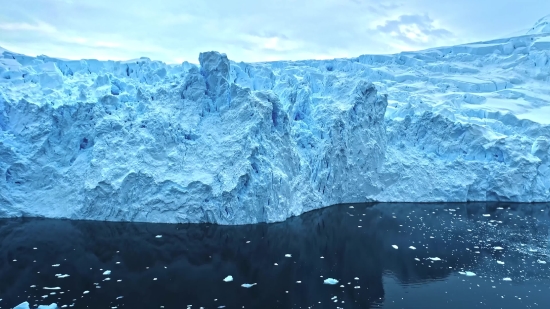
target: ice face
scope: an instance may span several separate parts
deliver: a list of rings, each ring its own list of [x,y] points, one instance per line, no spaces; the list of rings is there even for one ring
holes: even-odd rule
[[[0,146],[0,167],[4,175],[0,181],[2,192],[2,215],[42,215],[54,217],[165,222],[211,222],[230,224],[279,221],[302,212],[347,200],[363,201],[378,190],[373,185],[377,170],[382,166],[386,139],[384,117],[387,98],[379,95],[373,84],[354,76],[331,74],[327,79],[327,85],[320,86],[325,77],[320,73],[307,73],[312,82],[301,81],[293,74],[283,74],[277,81],[272,69],[231,63],[224,54],[208,52],[199,55],[200,66],[171,66],[145,59],[133,62],[65,61],[43,57],[36,58],[4,53],[13,67],[2,81],[0,108],[1,141]],[[251,75],[251,89],[233,83],[239,74]],[[34,75],[49,74],[52,78],[43,83]]]
[[[130,61],[62,60],[42,56],[29,57],[4,50],[0,64],[0,216],[36,215],[61,218],[166,222],[210,222],[232,224],[278,221],[317,208],[343,202],[388,201],[409,202],[509,201],[526,202],[550,200],[550,167],[548,158],[550,141],[550,33],[544,33],[393,55],[364,55],[356,58],[315,61],[284,61],[252,64],[231,62],[224,53],[206,52],[199,55],[200,67],[192,64],[170,65],[144,58]]]

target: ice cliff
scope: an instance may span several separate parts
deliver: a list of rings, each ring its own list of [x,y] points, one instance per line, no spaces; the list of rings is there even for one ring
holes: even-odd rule
[[[391,55],[364,55],[353,59],[237,64],[218,52],[200,53],[199,64],[170,65],[144,58],[129,61],[63,60],[43,56],[31,57],[3,50],[0,59],[0,216],[41,216],[80,219],[149,221],[154,222],[212,222],[230,224],[278,221],[320,207],[343,202],[386,201],[550,201],[550,34],[543,18],[526,36]]]

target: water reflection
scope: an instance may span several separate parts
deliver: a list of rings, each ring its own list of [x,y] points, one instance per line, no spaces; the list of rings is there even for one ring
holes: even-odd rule
[[[447,301],[451,298],[472,297],[471,287],[464,286],[466,295],[461,295],[460,285],[488,282],[487,289],[480,288],[475,292],[481,296],[495,294],[498,288],[521,284],[533,291],[529,299],[520,304],[548,306],[550,302],[545,296],[550,290],[531,288],[540,285],[549,285],[550,269],[549,248],[549,207],[545,204],[359,204],[334,206],[304,214],[281,223],[242,226],[182,225],[72,221],[22,218],[0,220],[0,308],[11,308],[27,299],[32,305],[54,303],[81,308],[155,308],[216,307],[239,308],[355,308],[391,307],[397,301],[387,294],[389,277],[402,287],[421,287],[431,284],[446,284],[445,291],[454,292],[452,282],[457,286],[455,294],[439,295],[438,299]],[[415,299],[419,308],[430,308],[433,299]],[[322,284],[327,277],[339,280],[337,285]],[[249,289],[240,286],[244,283],[258,283]],[[475,277],[462,276],[459,272],[476,273]],[[234,282],[222,281],[228,275],[233,276]],[[61,290],[44,290],[44,287],[59,287]],[[105,270],[111,270],[111,275],[103,275]],[[56,275],[70,275],[59,279]]]

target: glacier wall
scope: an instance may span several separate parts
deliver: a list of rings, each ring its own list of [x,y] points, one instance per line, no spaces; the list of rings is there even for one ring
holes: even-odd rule
[[[382,201],[387,202],[491,201],[535,202],[550,201],[550,34],[537,26],[536,34],[393,55],[364,55],[356,58],[315,61],[285,61],[251,64],[230,62],[225,55],[215,52],[200,53],[199,64],[170,65],[144,58],[129,61],[63,60],[43,56],[31,57],[6,51],[0,55],[0,216],[43,216],[60,218],[165,222],[210,222],[232,224],[279,221],[316,208],[344,202]]]
[[[279,221],[315,208],[346,201],[363,201],[378,190],[373,185],[377,169],[382,166],[386,142],[384,115],[387,103],[385,96],[379,96],[373,84],[350,76],[311,74],[322,87],[288,73],[276,79],[271,71],[231,63],[224,54],[209,52],[199,55],[200,66],[190,65],[170,66],[147,59],[126,62],[62,61],[45,57],[32,58],[6,52],[1,62],[10,69],[2,72],[3,84],[0,100],[0,206],[1,216],[40,216],[85,219],[167,222],[211,222],[230,224]]]

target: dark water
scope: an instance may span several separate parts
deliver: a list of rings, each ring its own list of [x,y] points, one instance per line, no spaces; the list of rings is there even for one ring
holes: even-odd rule
[[[528,204],[389,204],[368,205],[355,204],[334,206],[305,214],[282,223],[242,226],[186,225],[91,222],[36,219],[13,219],[0,221],[0,308],[12,308],[25,300],[32,306],[55,303],[76,308],[238,308],[541,308],[550,308],[550,205]],[[322,284],[327,277],[339,280],[337,285]],[[240,287],[244,283],[258,283],[250,288]],[[228,275],[234,276],[232,282],[222,281]],[[59,287],[61,290],[45,290],[44,287]],[[111,270],[111,275],[102,275],[105,270]],[[70,275],[61,279],[55,275]]]

